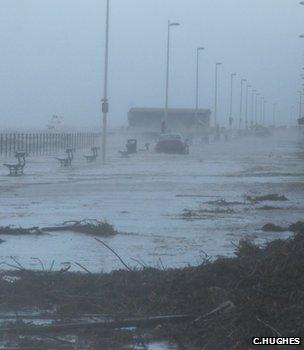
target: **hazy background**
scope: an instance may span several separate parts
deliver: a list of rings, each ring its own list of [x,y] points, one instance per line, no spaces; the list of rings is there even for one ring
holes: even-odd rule
[[[304,6],[300,6],[296,0],[111,0],[110,61],[109,89],[110,105],[109,124],[113,127],[127,124],[127,111],[132,106],[162,107],[164,103],[164,93],[167,20],[179,21],[183,26],[172,29],[172,53],[170,106],[192,107],[194,103],[196,46],[205,46],[206,50],[201,57],[201,85],[200,106],[213,108],[214,92],[214,61],[223,61],[220,77],[221,83],[219,120],[227,120],[228,109],[230,72],[239,73],[236,82],[238,95],[241,76],[248,79],[271,103],[279,103],[280,118],[287,121],[292,118],[291,107],[297,108],[296,93],[301,83],[299,75],[303,63],[304,41],[297,36],[304,32]],[[2,128],[13,127],[17,128],[44,127],[53,114],[64,115],[67,124],[76,128],[100,127],[100,101],[103,91],[105,0],[2,0],[0,12],[0,111]],[[239,103],[237,98],[235,110],[238,116]]]

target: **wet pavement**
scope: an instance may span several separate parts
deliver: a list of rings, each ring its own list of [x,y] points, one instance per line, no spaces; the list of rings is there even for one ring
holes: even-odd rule
[[[199,264],[206,256],[233,255],[234,245],[242,238],[248,237],[260,243],[281,237],[288,237],[290,233],[266,233],[261,230],[262,226],[269,222],[284,226],[303,219],[304,205],[304,143],[295,133],[283,132],[268,139],[251,138],[206,145],[193,145],[190,156],[163,155],[144,151],[128,158],[120,158],[117,150],[124,144],[126,137],[116,138],[111,145],[111,153],[107,164],[87,164],[81,153],[77,154],[73,166],[69,169],[61,169],[53,157],[29,158],[24,177],[6,177],[6,169],[2,166],[0,174],[0,225],[35,226],[53,226],[69,220],[96,219],[104,218],[114,225],[122,234],[103,240],[109,245],[131,266],[147,265],[152,266],[179,267]],[[14,264],[10,256],[15,257],[26,268],[41,269],[41,264],[35,258],[40,258],[45,268],[49,268],[54,260],[56,269],[71,263],[74,270],[79,270],[76,261],[91,271],[108,271],[122,267],[115,256],[95,241],[94,237],[78,233],[57,232],[41,236],[0,236],[5,242],[0,245],[0,260]],[[281,202],[266,202],[253,204],[245,200],[245,195],[262,195],[271,193],[285,195],[289,201]],[[187,218],[184,209],[199,211],[198,217]]]

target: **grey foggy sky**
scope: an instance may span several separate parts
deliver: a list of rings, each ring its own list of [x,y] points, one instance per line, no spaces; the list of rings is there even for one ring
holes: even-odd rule
[[[195,71],[195,51],[197,46],[204,46],[206,50],[201,57],[201,83],[200,106],[213,109],[214,93],[214,62],[223,62],[220,77],[221,81],[219,119],[224,122],[228,116],[229,82],[231,72],[237,72],[236,91],[238,96],[241,77],[247,78],[271,103],[279,103],[280,118],[287,120],[291,118],[291,105],[297,107],[296,93],[301,83],[299,76],[303,54],[304,42],[297,36],[304,32],[304,6],[300,6],[296,0],[111,0],[110,60],[109,87],[110,106],[109,123],[113,128],[127,123],[127,110],[132,106],[162,107],[164,103],[164,93],[167,20],[179,21],[183,26],[172,29],[172,46],[170,106],[194,107]],[[63,115],[68,125],[77,127],[98,127],[100,123],[100,101],[103,91],[105,0],[1,0],[0,25],[1,60],[0,65],[1,127],[44,127],[53,114]],[[235,113],[238,117],[239,100],[235,97]]]

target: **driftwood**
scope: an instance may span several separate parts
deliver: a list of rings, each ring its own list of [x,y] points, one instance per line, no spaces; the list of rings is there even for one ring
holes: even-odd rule
[[[194,316],[186,315],[175,315],[171,316],[166,316],[143,318],[139,318],[120,320],[106,320],[94,322],[80,322],[61,324],[55,324],[43,326],[29,326],[9,327],[0,329],[0,334],[8,333],[19,334],[35,335],[49,333],[64,333],[72,331],[95,330],[111,330],[125,328],[135,328],[139,327],[146,328],[151,328],[159,325],[174,324],[180,323],[181,322],[192,321],[196,320]]]

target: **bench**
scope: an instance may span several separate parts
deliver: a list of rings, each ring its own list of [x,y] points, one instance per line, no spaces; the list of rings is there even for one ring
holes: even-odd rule
[[[18,160],[18,163],[16,164],[4,164],[4,166],[8,168],[10,172],[9,176],[14,176],[23,175],[23,171],[26,164],[26,160],[25,159],[26,153],[24,152],[16,152],[15,156]]]
[[[70,167],[74,158],[74,149],[69,148],[67,149],[66,150],[67,158],[55,158],[61,163],[59,164],[63,167]]]
[[[134,154],[137,153],[137,140],[135,139],[129,139],[128,141],[127,139],[126,150],[122,150],[118,151],[121,155],[122,157],[127,158],[130,154]]]
[[[99,147],[92,147],[91,150],[93,154],[91,155],[84,155],[84,156],[88,163],[95,162],[96,162],[97,156],[98,158],[98,153]]]
[[[133,154],[137,153],[137,140],[135,139],[129,139],[127,142],[126,147],[128,154]]]

